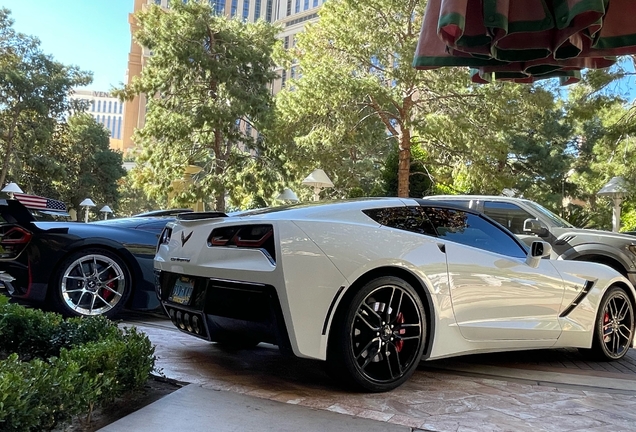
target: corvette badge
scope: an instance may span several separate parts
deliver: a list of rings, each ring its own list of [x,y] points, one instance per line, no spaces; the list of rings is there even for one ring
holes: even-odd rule
[[[192,231],[186,236],[182,230],[181,235],[181,239],[182,247],[184,246],[191,237],[193,233],[193,231]]]

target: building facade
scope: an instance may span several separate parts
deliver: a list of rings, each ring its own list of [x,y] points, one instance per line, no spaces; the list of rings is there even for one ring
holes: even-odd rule
[[[74,100],[81,100],[87,107],[86,112],[95,118],[96,121],[104,126],[110,132],[110,148],[114,150],[125,152],[122,139],[123,133],[123,125],[125,113],[124,104],[107,92],[99,91],[77,90],[69,97]]]
[[[282,30],[278,37],[284,44],[285,48],[290,48],[294,46],[297,34],[302,31],[307,23],[316,21],[318,17],[318,10],[325,0],[209,0],[210,4],[217,15],[224,16],[229,19],[238,18],[246,22],[253,22],[262,19],[280,26]],[[146,59],[150,56],[150,52],[136,43],[132,37],[139,27],[134,17],[134,13],[151,5],[158,5],[167,9],[169,4],[169,0],[134,0],[134,6],[133,13],[129,15],[129,21],[131,32],[131,45],[126,76],[126,81],[129,85],[134,77],[140,74]],[[140,95],[131,101],[125,103],[122,140],[122,148],[126,151],[134,147],[132,137],[134,130],[142,128],[145,122],[145,115],[146,99],[145,95]],[[292,65],[289,70],[277,69],[278,77],[271,85],[272,94],[275,94],[287,85],[289,79],[298,77],[296,65]],[[246,122],[240,120],[240,128],[250,135],[255,133]]]

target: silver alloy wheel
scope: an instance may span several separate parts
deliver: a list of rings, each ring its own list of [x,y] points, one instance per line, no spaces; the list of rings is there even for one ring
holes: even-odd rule
[[[126,286],[126,278],[123,270],[117,262],[108,256],[97,254],[91,254],[82,256],[70,264],[63,273],[60,287],[62,299],[70,310],[81,315],[101,315],[113,309],[122,299]]]
[[[423,333],[422,316],[416,301],[410,292],[397,285],[383,285],[370,292],[358,306],[353,323],[350,336],[352,353],[356,367],[361,374],[371,381],[379,383],[390,383],[399,379],[410,370],[413,362],[417,361],[423,341]]]
[[[621,290],[616,290],[607,300],[603,311],[602,322],[602,341],[608,356],[614,359],[622,358],[631,345],[632,337],[634,326],[634,313],[632,303],[625,293]]]

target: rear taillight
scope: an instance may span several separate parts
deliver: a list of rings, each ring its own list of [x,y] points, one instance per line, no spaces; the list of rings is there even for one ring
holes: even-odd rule
[[[168,227],[164,227],[164,228],[159,237],[159,238],[157,246],[157,253],[159,249],[159,247],[163,244],[168,244],[171,238],[172,230],[172,228]]]
[[[249,248],[260,249],[274,264],[276,259],[272,225],[245,225],[241,226],[233,226],[214,229],[208,238],[207,243],[209,247],[230,247]]]
[[[4,228],[2,233],[0,233],[0,258],[15,258],[21,253],[30,241],[32,237],[32,233],[19,226],[11,226],[13,227]]]

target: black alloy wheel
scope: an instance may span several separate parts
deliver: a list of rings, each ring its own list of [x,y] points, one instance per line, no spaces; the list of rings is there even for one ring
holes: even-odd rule
[[[51,286],[54,290],[50,294],[53,298],[54,307],[65,316],[96,316],[101,315],[111,318],[121,311],[128,299],[132,286],[130,273],[126,265],[116,254],[104,249],[90,248],[72,254],[62,262]]]
[[[331,372],[343,378],[356,387],[365,391],[378,392],[392,390],[405,382],[416,369],[424,348],[426,337],[426,316],[420,297],[412,286],[404,280],[394,277],[382,277],[369,282],[359,291],[334,323],[328,356],[328,365]]]
[[[595,326],[593,344],[591,350],[585,352],[592,357],[598,360],[618,360],[624,357],[632,345],[635,319],[634,314],[634,307],[632,301],[623,288],[614,286],[608,289],[601,301]]]

